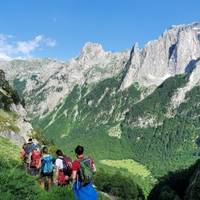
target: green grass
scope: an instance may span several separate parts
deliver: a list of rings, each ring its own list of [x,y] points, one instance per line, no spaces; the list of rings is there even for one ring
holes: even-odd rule
[[[131,159],[122,160],[100,160],[99,163],[100,163],[99,167],[101,167],[105,168],[104,166],[106,166],[106,172],[107,171],[111,173],[119,173],[124,175],[130,178],[141,187],[143,191],[145,196],[148,196],[149,193],[152,188],[157,181],[153,176],[149,170],[143,165]]]
[[[0,137],[0,155],[3,156],[9,160],[10,159],[17,161],[19,160],[19,154],[20,148],[17,146],[9,142],[9,140],[5,138]]]
[[[143,165],[135,161],[130,159],[125,159],[127,160],[100,160],[99,162],[105,165],[113,167],[120,169],[121,168],[125,169],[131,174],[143,177],[145,178],[146,177],[151,176],[151,172]]]
[[[6,111],[2,109],[0,109],[0,131],[12,130],[13,131],[17,133],[18,131],[19,133],[19,129],[16,125],[17,116],[16,113],[10,112],[11,111]]]

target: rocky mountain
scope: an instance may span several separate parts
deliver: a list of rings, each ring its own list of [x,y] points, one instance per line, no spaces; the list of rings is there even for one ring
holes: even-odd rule
[[[199,104],[200,98],[198,94],[200,90],[199,84],[200,80],[199,72],[200,68],[200,23],[195,23],[188,25],[174,26],[167,30],[156,40],[148,42],[144,48],[139,48],[136,43],[131,50],[117,53],[105,52],[99,44],[86,43],[79,56],[68,61],[64,62],[48,59],[17,60],[0,62],[0,68],[5,70],[7,77],[12,84],[25,99],[26,107],[33,125],[43,130],[47,136],[53,139],[59,146],[66,147],[69,152],[79,143],[86,145],[88,149],[98,160],[105,159],[133,159],[147,166],[153,174],[159,176],[165,174],[168,170],[172,170],[187,166],[196,160],[197,150],[196,140],[199,136],[200,109]]]
[[[0,70],[0,136],[6,137],[12,140],[15,144],[20,144],[24,143],[30,133],[31,133],[32,127],[30,123],[26,121],[26,118],[27,114],[23,106],[22,105],[23,103],[18,94],[15,90],[12,89],[5,77],[5,75],[4,71]]]
[[[132,49],[128,64],[125,69],[125,73],[124,78],[122,84],[122,89],[129,87],[133,82],[138,82],[140,85],[149,86],[155,85],[156,86],[160,85],[163,81],[169,77],[186,72],[192,71],[195,64],[197,64],[200,58],[200,23],[192,23],[194,24],[186,25],[174,26],[165,32],[156,40],[148,42],[143,49],[140,49],[136,43]]]
[[[4,61],[0,62],[0,68],[4,70],[9,80],[13,81],[13,85],[21,94],[25,98],[28,112],[33,116],[36,117],[44,115],[54,109],[56,105],[62,101],[66,95],[70,93],[75,85],[83,85],[84,83],[91,84],[110,77],[119,73],[123,66],[128,60],[129,52],[127,51],[120,53],[113,53],[104,51],[101,45],[97,44],[90,43],[86,43],[81,52],[79,56],[70,60],[66,62],[56,61],[58,60],[44,59],[20,60],[16,60],[8,62]]]
[[[34,59],[26,60],[0,61],[0,68],[4,70],[8,79],[12,81],[14,86],[22,93],[25,98],[28,112],[34,117],[44,115],[52,110],[71,92],[75,85],[91,84],[96,83],[107,78],[113,77],[122,72],[123,74],[120,87],[121,91],[129,87],[134,83],[137,83],[141,86],[155,89],[156,87],[169,77],[191,71],[199,64],[200,54],[200,45],[199,41],[200,35],[200,23],[195,23],[188,25],[173,26],[165,32],[156,40],[148,42],[144,48],[140,48],[136,42],[131,51],[126,51],[118,53],[105,52],[100,44],[86,43],[79,56],[68,61],[64,62],[48,59]],[[194,78],[192,78],[188,86],[177,94],[178,101],[182,101],[186,92],[198,82],[198,69]]]

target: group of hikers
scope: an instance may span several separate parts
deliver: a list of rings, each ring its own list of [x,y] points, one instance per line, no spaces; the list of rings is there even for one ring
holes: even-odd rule
[[[52,185],[64,186],[65,185],[72,184],[74,194],[76,199],[83,200],[97,200],[98,195],[95,189],[92,184],[92,178],[96,171],[96,167],[92,158],[84,156],[84,146],[78,145],[75,149],[76,158],[72,163],[72,159],[70,157],[63,154],[62,150],[58,149],[55,153],[57,158],[55,158],[49,154],[47,146],[41,147],[33,142],[32,138],[29,138],[28,142],[24,144],[20,153],[20,157],[22,160],[27,170],[31,175],[40,177],[40,184],[42,188],[47,190],[51,188]]]

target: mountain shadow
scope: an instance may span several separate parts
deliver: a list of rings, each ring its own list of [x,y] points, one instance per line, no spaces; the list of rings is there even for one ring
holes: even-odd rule
[[[185,73],[192,73],[192,71],[196,68],[196,64],[200,61],[200,58],[196,58],[198,59],[192,59],[188,64],[185,69]]]
[[[153,188],[148,197],[147,200],[199,200],[200,198],[200,160],[197,160],[196,163],[187,169],[182,170],[174,172],[170,172],[165,176],[160,179],[157,185]]]

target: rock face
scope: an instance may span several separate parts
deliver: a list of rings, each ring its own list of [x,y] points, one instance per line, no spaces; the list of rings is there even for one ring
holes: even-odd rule
[[[18,105],[12,104],[10,110],[16,113],[17,113],[18,116],[16,122],[17,127],[19,127],[19,130],[18,135],[22,136],[26,141],[28,140],[28,136],[31,132],[33,128],[32,129],[32,125],[27,121],[27,113],[26,111],[21,104],[16,104]]]
[[[188,92],[195,86],[200,84],[200,59],[197,59],[193,64],[193,68],[194,68],[192,73],[189,78],[189,80],[185,87],[179,88],[172,98],[171,101],[171,106],[169,107],[169,111],[172,115],[174,109],[178,108],[181,103],[186,100],[185,97],[187,92]]]
[[[6,137],[13,141],[15,143],[19,145],[19,144],[23,144],[28,138],[27,138],[29,133],[31,132],[32,128],[31,124],[26,121],[26,118],[27,114],[25,110],[21,104],[21,100],[18,95],[16,91],[11,88],[7,80],[6,81],[4,71],[0,70],[0,136]]]
[[[66,62],[62,62],[54,60],[46,59],[21,60],[17,60],[9,62],[0,62],[0,66],[6,73],[8,79],[13,80],[13,84],[18,86],[18,90],[21,90],[24,97],[26,101],[27,107],[26,107],[29,112],[33,113],[33,116],[39,116],[43,115],[47,112],[52,110],[57,104],[61,102],[68,93],[72,91],[73,87],[78,84],[81,85],[85,83],[89,84],[94,83],[99,81],[113,76],[119,73],[123,66],[127,62],[129,55],[128,51],[120,53],[113,53],[104,51],[101,45],[97,44],[90,43],[86,43],[81,51],[81,55]]]
[[[174,75],[179,74],[190,71],[193,67],[191,65],[195,63],[200,57],[200,23],[195,23],[190,25],[186,25],[176,26],[163,33],[163,35],[156,40],[148,42],[145,46],[144,49],[140,49],[137,44],[133,46],[131,57],[130,59],[131,61],[128,67],[126,75],[121,85],[121,89],[124,89],[128,87],[134,83],[132,82],[137,82],[141,85],[147,86],[151,86],[153,85],[157,86],[163,82],[167,78]]]
[[[18,145],[21,145],[26,142],[25,138],[17,133],[14,133],[16,132],[9,130],[11,131],[4,131],[0,132],[0,136],[10,139],[12,142]]]

